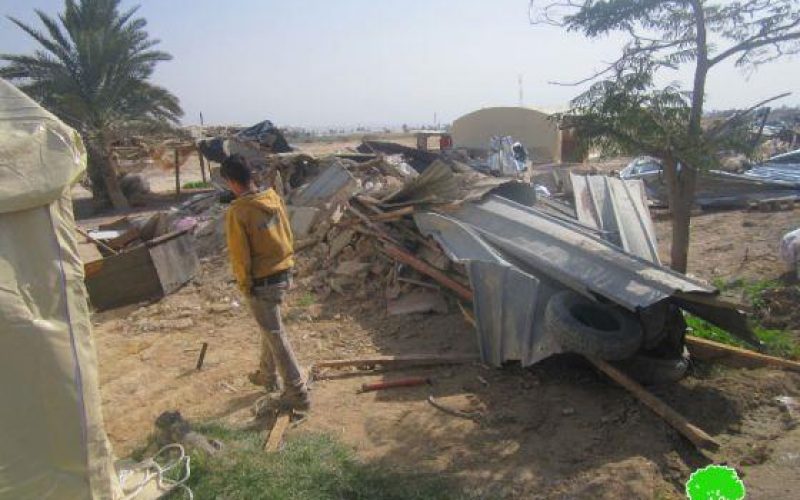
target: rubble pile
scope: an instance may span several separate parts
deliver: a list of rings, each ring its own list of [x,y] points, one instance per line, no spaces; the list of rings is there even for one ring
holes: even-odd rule
[[[425,262],[444,273],[453,274],[455,279],[467,286],[468,282],[464,269],[451,262],[434,242],[421,236],[407,215],[411,213],[408,209],[399,215],[385,212],[383,203],[401,193],[404,187],[420,175],[398,155],[365,155],[358,160],[333,156],[316,159],[303,156],[273,158],[271,166],[284,181],[283,187],[297,240],[296,247],[302,255],[297,264],[296,282],[322,299],[333,293],[350,296],[358,300],[377,297],[386,298],[389,314],[424,312],[447,312],[448,306],[438,284],[408,266],[398,265],[382,251],[382,241],[390,241],[409,250]],[[311,225],[298,220],[294,214],[313,209]],[[301,184],[296,180],[301,179],[311,181]],[[318,173],[317,178],[311,178],[310,173]],[[328,173],[323,179],[322,171]]]
[[[620,323],[585,355],[616,361],[642,355],[681,359],[685,327],[680,310],[687,309],[750,342],[754,337],[740,311],[714,298],[716,291],[708,284],[669,272],[658,263],[654,231],[644,203],[644,189],[640,181],[572,176],[571,182],[583,187],[574,194],[603,201],[603,209],[596,215],[588,205],[578,203],[573,208],[555,207],[553,199],[537,201],[534,185],[523,180],[486,175],[456,160],[440,158],[428,164],[412,166],[403,154],[351,154],[317,157],[294,153],[267,155],[255,178],[260,187],[275,186],[286,200],[298,255],[295,282],[321,301],[334,294],[362,301],[383,300],[387,314],[442,313],[459,309],[476,328],[483,361],[496,366],[513,359],[527,366],[570,347],[563,347],[572,304],[588,314]],[[144,227],[153,228],[153,234],[169,231],[192,232],[197,256],[220,267],[225,247],[223,192],[202,193],[170,211],[156,214],[143,223],[128,222],[134,235],[120,248],[124,250],[141,243]],[[173,310],[167,316],[183,329],[183,313]],[[154,319],[142,328],[157,330],[164,326]],[[547,312],[563,301],[561,317]]]

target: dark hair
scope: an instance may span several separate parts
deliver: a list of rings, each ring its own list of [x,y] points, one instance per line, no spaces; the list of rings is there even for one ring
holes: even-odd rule
[[[241,155],[235,154],[228,157],[221,163],[220,174],[223,179],[232,180],[244,186],[249,186],[252,176],[247,160]]]

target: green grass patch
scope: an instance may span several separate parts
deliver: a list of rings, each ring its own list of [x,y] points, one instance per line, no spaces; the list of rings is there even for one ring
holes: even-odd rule
[[[225,443],[223,451],[214,457],[192,456],[192,470],[188,485],[193,491],[196,499],[242,499],[251,500],[264,499],[287,500],[313,499],[317,500],[334,499],[368,500],[373,499],[433,500],[467,498],[462,494],[457,492],[453,484],[435,475],[402,473],[359,461],[351,450],[327,435],[311,434],[299,435],[288,439],[283,450],[278,453],[265,453],[262,448],[263,433],[252,431],[236,431],[215,425],[199,426],[197,430],[210,437],[214,437]],[[175,500],[182,498],[183,493],[175,492],[169,498]]]
[[[715,278],[711,283],[722,292],[741,291],[743,298],[752,305],[754,309],[758,310],[765,305],[762,296],[765,291],[775,288],[779,288],[783,285],[777,280],[764,280],[749,282],[742,279],[728,280],[727,281],[720,278]]]
[[[753,317],[757,320],[764,312],[767,305],[764,296],[767,291],[785,286],[779,281],[775,280],[746,281],[742,279],[724,281],[720,279],[713,280],[713,285],[724,292],[740,292],[743,301],[751,305],[754,313]],[[800,342],[792,333],[783,330],[766,328],[756,323],[753,330],[757,337],[765,344],[765,348],[768,353],[777,356],[795,359],[800,359]],[[751,348],[747,344],[723,330],[697,317],[687,314],[686,319],[688,326],[692,328],[696,336],[740,347]]]
[[[198,181],[192,181],[183,184],[182,189],[200,189],[209,188],[213,187],[210,182]]]
[[[313,293],[309,292],[305,292],[302,296],[297,299],[296,305],[299,307],[306,308],[316,303],[317,299]]]
[[[766,352],[776,356],[794,359],[800,359],[800,344],[789,331],[769,329],[756,325],[753,330],[757,337],[764,343]],[[753,348],[729,333],[715,326],[708,322],[690,314],[685,315],[687,324],[692,330],[693,335],[715,341],[750,349]]]

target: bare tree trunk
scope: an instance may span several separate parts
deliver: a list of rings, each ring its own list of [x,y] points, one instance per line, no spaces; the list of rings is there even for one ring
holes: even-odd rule
[[[694,168],[684,165],[678,171],[678,161],[674,158],[665,159],[664,171],[669,190],[669,202],[672,219],[671,269],[685,274],[688,266],[688,254],[690,242],[690,226],[697,172]],[[697,58],[694,76],[690,120],[688,126],[690,136],[700,145],[703,140],[703,132],[701,124],[706,80],[709,67],[705,20],[702,0],[691,0],[697,33]]]
[[[685,274],[688,266],[688,253],[690,241],[690,233],[691,213],[694,201],[694,192],[696,180],[696,170],[683,166],[678,172],[677,161],[672,158],[664,160],[664,173],[668,188],[669,203],[672,225],[672,236],[670,260],[670,267],[674,270]]]
[[[87,145],[89,177],[92,183],[92,192],[95,206],[100,207],[106,207],[111,206],[117,210],[124,210],[129,208],[129,204],[127,199],[122,192],[118,180],[118,176],[115,166],[111,162],[106,150],[102,145],[99,145],[93,141],[86,141]]]

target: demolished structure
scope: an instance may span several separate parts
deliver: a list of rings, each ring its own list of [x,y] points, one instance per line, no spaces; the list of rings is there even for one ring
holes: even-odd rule
[[[699,172],[695,191],[695,203],[702,208],[743,208],[766,201],[779,200],[794,202],[800,199],[800,152],[796,151],[791,153],[775,156],[763,163],[757,164],[740,174],[717,170]],[[663,175],[660,161],[650,157],[638,157],[619,173],[622,179],[640,179],[644,182],[648,198],[660,206],[668,206],[667,186]]]
[[[298,268],[298,277],[306,280],[318,295],[364,293],[365,278],[371,275],[371,293],[383,290],[391,313],[435,311],[446,309],[437,290],[451,290],[469,317],[473,315],[483,361],[495,366],[514,360],[527,366],[564,350],[615,361],[641,356],[681,359],[685,326],[682,309],[724,328],[752,344],[758,344],[741,311],[717,298],[717,291],[707,284],[661,267],[642,182],[595,176],[571,176],[575,194],[575,209],[551,201],[537,202],[532,185],[512,179],[488,176],[456,161],[436,160],[419,172],[398,156],[364,155],[357,160],[334,156],[318,159],[302,156],[304,175],[299,175],[297,154],[271,156],[263,178],[296,179],[280,184],[288,203],[298,251],[309,253]],[[198,212],[195,233],[198,248],[210,247],[203,241],[221,237],[221,208],[214,193],[197,196],[208,215]]]

